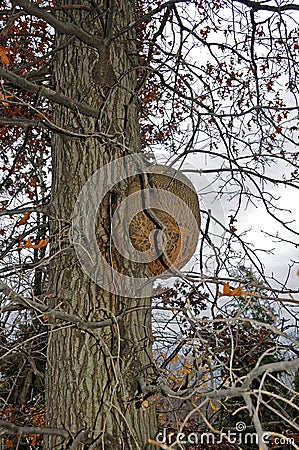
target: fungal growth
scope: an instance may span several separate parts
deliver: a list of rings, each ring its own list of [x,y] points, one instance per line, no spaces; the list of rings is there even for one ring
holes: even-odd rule
[[[200,231],[200,211],[197,193],[191,181],[181,173],[170,167],[159,165],[155,165],[150,168],[150,173],[140,175],[131,183],[129,191],[132,201],[128,202],[126,213],[129,223],[129,235],[132,245],[140,254],[143,262],[148,264],[152,275],[171,274],[184,267],[191,258],[196,250]]]

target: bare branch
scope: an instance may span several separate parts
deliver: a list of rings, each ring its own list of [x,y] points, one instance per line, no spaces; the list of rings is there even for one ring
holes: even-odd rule
[[[113,40],[144,22],[152,17],[156,14],[173,5],[177,3],[184,3],[184,1],[182,0],[169,0],[162,4],[156,8],[153,9],[138,19],[122,28],[116,33],[112,36],[106,44],[108,44]]]
[[[109,319],[105,319],[101,321],[97,321],[91,322],[85,321],[76,316],[60,311],[50,309],[48,306],[38,301],[33,300],[25,298],[18,294],[12,289],[4,283],[0,283],[0,292],[2,292],[6,295],[8,299],[18,304],[34,309],[43,314],[51,318],[68,322],[77,326],[78,328],[83,330],[98,329],[111,326],[119,321],[121,321],[126,314],[133,312],[137,310],[144,309],[141,307],[131,308],[123,311],[122,313],[117,316],[113,316]]]
[[[74,100],[72,100],[66,96],[50,89],[42,85],[38,85],[27,80],[11,72],[0,67],[0,76],[10,81],[14,85],[29,92],[38,93],[42,97],[46,98],[66,107],[76,112],[79,112],[87,116],[98,118],[99,112],[95,109]]]
[[[71,23],[62,22],[46,11],[35,4],[26,0],[18,0],[14,3],[21,7],[29,14],[40,18],[44,20],[56,30],[60,33],[63,34],[73,35],[86,44],[99,50],[103,49],[103,41],[97,37],[90,34],[86,32],[81,28]]]
[[[12,434],[20,436],[21,435],[36,434],[51,435],[60,436],[65,439],[69,439],[70,437],[69,433],[65,430],[52,428],[42,427],[34,427],[22,426],[18,426],[10,422],[0,419],[0,426],[1,434]]]
[[[146,381],[141,378],[138,379],[142,393],[146,395],[160,393],[163,395],[175,398],[187,398],[191,396],[195,393],[202,398],[205,397],[212,400],[217,400],[223,398],[231,398],[244,395],[245,394],[250,394],[250,385],[254,379],[265,373],[276,372],[283,372],[292,369],[299,369],[299,357],[297,359],[266,364],[262,366],[255,368],[247,374],[241,387],[233,387],[226,389],[221,389],[203,393],[201,386],[199,389],[195,388],[190,388],[179,391],[175,391],[169,388],[169,386],[164,384],[158,385],[146,385]]]
[[[243,384],[243,389],[248,389],[253,380],[257,378],[265,373],[276,372],[281,372],[286,371],[290,369],[297,369],[299,366],[299,358],[294,360],[286,361],[282,361],[266,364],[262,366],[258,367],[256,367],[251,371],[248,373]]]
[[[26,207],[24,208],[18,209],[13,209],[9,210],[5,209],[4,210],[0,210],[0,217],[5,215],[22,214],[27,213],[25,212],[30,212],[45,213],[44,207]]]
[[[0,125],[7,126],[16,126],[25,128],[32,127],[36,127],[43,126],[43,125],[40,121],[36,120],[28,119],[17,118],[19,119],[10,118],[0,117]]]
[[[281,12],[288,11],[296,10],[299,11],[299,5],[293,4],[284,5],[280,6],[270,5],[264,4],[264,2],[258,2],[250,0],[232,0],[235,2],[240,3],[251,8],[252,8],[253,11],[269,11],[281,13]]]

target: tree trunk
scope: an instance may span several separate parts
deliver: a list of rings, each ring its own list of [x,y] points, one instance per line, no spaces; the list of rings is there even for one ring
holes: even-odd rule
[[[46,384],[46,426],[66,429],[77,441],[76,449],[90,448],[97,449],[139,449],[152,448],[147,442],[155,437],[156,420],[154,407],[142,408],[138,402],[138,375],[148,379],[152,376],[151,298],[133,299],[123,298],[105,291],[94,283],[82,270],[69,240],[70,223],[78,194],[90,176],[106,163],[125,154],[124,147],[129,148],[131,152],[138,152],[140,148],[139,131],[134,92],[136,88],[136,46],[133,31],[120,37],[108,47],[103,46],[100,52],[75,39],[56,53],[53,60],[53,88],[69,97],[99,110],[98,119],[81,115],[61,106],[54,106],[53,121],[61,128],[85,135],[98,132],[114,136],[114,142],[98,137],[73,138],[64,134],[54,134],[52,140],[53,180],[50,216],[52,260],[50,270],[49,305],[89,321],[97,321],[122,314],[122,320],[110,327],[90,330],[81,330],[72,325],[53,322],[49,338]],[[134,2],[129,0],[110,1],[99,0],[85,4],[97,6],[97,11],[75,10],[60,11],[55,14],[62,20],[72,22],[98,37],[106,38],[113,32],[134,20]],[[97,233],[103,250],[109,241],[109,206],[107,201],[100,214]],[[65,448],[61,437],[46,437],[45,448],[49,450]],[[68,40],[68,36],[56,34],[56,45],[60,46]],[[119,188],[117,202],[121,201],[125,189]],[[72,5],[72,0],[62,0],[59,5]],[[127,275],[133,274],[136,269],[127,267]],[[126,309],[140,308],[126,314]],[[91,443],[85,447],[83,441]]]

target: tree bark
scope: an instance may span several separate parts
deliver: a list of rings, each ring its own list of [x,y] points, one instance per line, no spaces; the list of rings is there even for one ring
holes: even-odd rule
[[[126,148],[135,153],[140,150],[139,128],[134,94],[136,86],[136,48],[134,32],[131,31],[100,51],[77,39],[56,54],[53,60],[53,88],[59,93],[99,111],[98,119],[71,110],[62,105],[56,105],[53,110],[53,120],[59,127],[84,134],[99,131],[103,134],[114,136],[113,141],[92,137],[73,139],[61,134],[54,134],[52,140],[52,164],[53,170],[52,199],[50,209],[51,250],[53,257],[50,268],[49,305],[90,321],[100,320],[123,313],[122,320],[108,328],[83,332],[72,325],[58,323],[51,324],[48,346],[46,384],[46,426],[66,429],[75,439],[74,449],[139,449],[152,448],[147,442],[156,435],[156,419],[154,407],[142,408],[138,399],[138,375],[150,380],[153,375],[151,321],[151,299],[128,299],[106,292],[94,283],[82,270],[68,237],[73,211],[79,192],[91,175],[106,163],[126,154]],[[73,23],[107,42],[110,33],[118,30],[134,20],[134,2],[129,0],[110,1],[99,0],[95,3],[98,11],[91,12],[76,10],[65,13],[61,10],[55,14],[59,20]],[[109,242],[109,206],[107,202],[101,210],[97,233],[103,252]],[[45,439],[45,448],[49,450],[65,448],[61,437],[51,436]],[[56,33],[56,44],[60,45],[66,39],[65,35]],[[118,192],[118,203],[125,194],[124,188],[120,186]],[[127,275],[136,274],[136,268],[126,267]],[[71,0],[62,0],[59,5],[72,4]],[[135,307],[140,308],[132,312],[124,312]]]

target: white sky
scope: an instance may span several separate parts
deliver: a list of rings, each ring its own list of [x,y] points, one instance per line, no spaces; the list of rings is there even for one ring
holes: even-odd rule
[[[261,202],[256,207],[250,204],[239,213],[238,220],[235,224],[237,230],[236,234],[240,237],[243,233],[248,232],[244,236],[244,240],[251,243],[253,249],[259,256],[261,261],[264,265],[266,275],[270,277],[274,276],[280,283],[284,283],[289,272],[289,268],[293,261],[297,262],[293,267],[287,284],[289,289],[299,290],[299,276],[296,274],[299,269],[299,248],[296,249],[294,245],[289,244],[268,236],[263,232],[265,231],[273,235],[277,233],[287,240],[299,241],[297,237],[287,230],[273,218],[268,214]],[[191,155],[183,168],[185,174],[192,180],[198,192],[202,209],[211,209],[213,215],[228,228],[229,216],[234,212],[235,202],[230,202],[224,199],[220,200],[216,198],[217,184],[212,182],[215,175],[188,173],[188,170],[211,167],[211,165],[204,166],[203,159],[195,155]],[[290,210],[291,212],[281,212],[279,216],[285,220],[295,220],[295,223],[290,224],[295,230],[299,231],[299,208],[298,195],[294,189],[280,185],[276,187],[268,185],[266,190],[279,199],[277,206]],[[160,153],[157,158],[157,162],[162,163],[166,163],[169,155]],[[210,193],[202,195],[199,194],[204,191],[207,185]],[[274,280],[270,283],[274,287],[278,287]],[[271,254],[267,254],[262,250],[271,250]],[[218,227],[214,227],[214,232],[219,231]],[[276,173],[278,169],[276,166]]]

